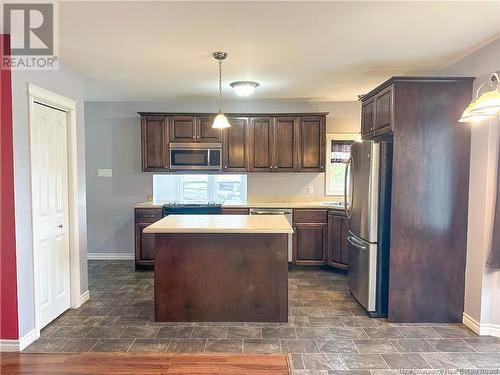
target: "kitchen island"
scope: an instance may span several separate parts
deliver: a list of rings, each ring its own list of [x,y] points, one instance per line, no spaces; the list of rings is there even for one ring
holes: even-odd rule
[[[284,215],[170,215],[143,229],[145,233],[154,234],[155,258],[154,307],[155,321],[168,321],[275,322],[287,322],[288,314],[288,294],[287,275],[288,271],[287,246],[293,230]]]

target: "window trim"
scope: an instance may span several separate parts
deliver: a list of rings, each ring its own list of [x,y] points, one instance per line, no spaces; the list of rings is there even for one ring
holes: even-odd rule
[[[331,160],[331,146],[332,140],[350,140],[354,141],[359,135],[359,133],[327,133],[326,136],[326,145],[325,149],[326,153],[326,163],[327,165],[325,169],[325,196],[332,196],[340,198],[338,199],[343,199],[344,195],[333,194],[332,191],[331,182],[330,184],[331,178],[330,168]]]

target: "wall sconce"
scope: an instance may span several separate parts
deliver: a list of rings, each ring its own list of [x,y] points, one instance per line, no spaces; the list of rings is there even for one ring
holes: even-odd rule
[[[476,93],[476,97],[466,108],[458,121],[461,122],[476,123],[485,119],[494,118],[500,111],[500,81],[498,72],[493,72],[490,77],[489,82],[481,84]],[[492,88],[480,95],[480,93],[483,88],[488,86]]]

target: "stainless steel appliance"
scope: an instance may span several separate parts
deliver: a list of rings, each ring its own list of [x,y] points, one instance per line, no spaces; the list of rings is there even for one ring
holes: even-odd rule
[[[350,229],[348,239],[349,263],[348,286],[351,293],[371,316],[386,316],[387,312],[389,231],[390,221],[390,194],[392,163],[392,142],[376,143],[372,141],[352,144],[351,156],[346,169],[345,191],[346,213],[350,221]]]
[[[293,226],[293,210],[289,209],[265,209],[253,208],[248,212],[252,215],[284,215],[288,221],[291,226]],[[288,262],[292,262],[292,234],[289,234],[288,243]]]
[[[170,143],[170,170],[218,170],[222,169],[222,143]]]
[[[191,201],[185,201],[181,202],[173,202],[162,205],[162,213],[163,217],[164,217],[170,214],[221,214],[222,210],[222,202]]]

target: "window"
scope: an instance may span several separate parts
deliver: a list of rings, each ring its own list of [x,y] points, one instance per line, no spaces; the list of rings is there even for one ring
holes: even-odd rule
[[[326,195],[340,196],[344,197],[345,176],[347,163],[350,157],[350,148],[354,141],[353,140],[339,139],[346,136],[342,135],[337,138],[334,134],[327,137],[327,161],[328,159],[326,174],[326,187],[325,191]]]
[[[203,201],[216,201],[235,202],[246,201],[247,197],[247,175],[226,174],[222,175],[210,174],[203,174],[165,175],[153,175],[153,201],[184,201],[188,200]]]

